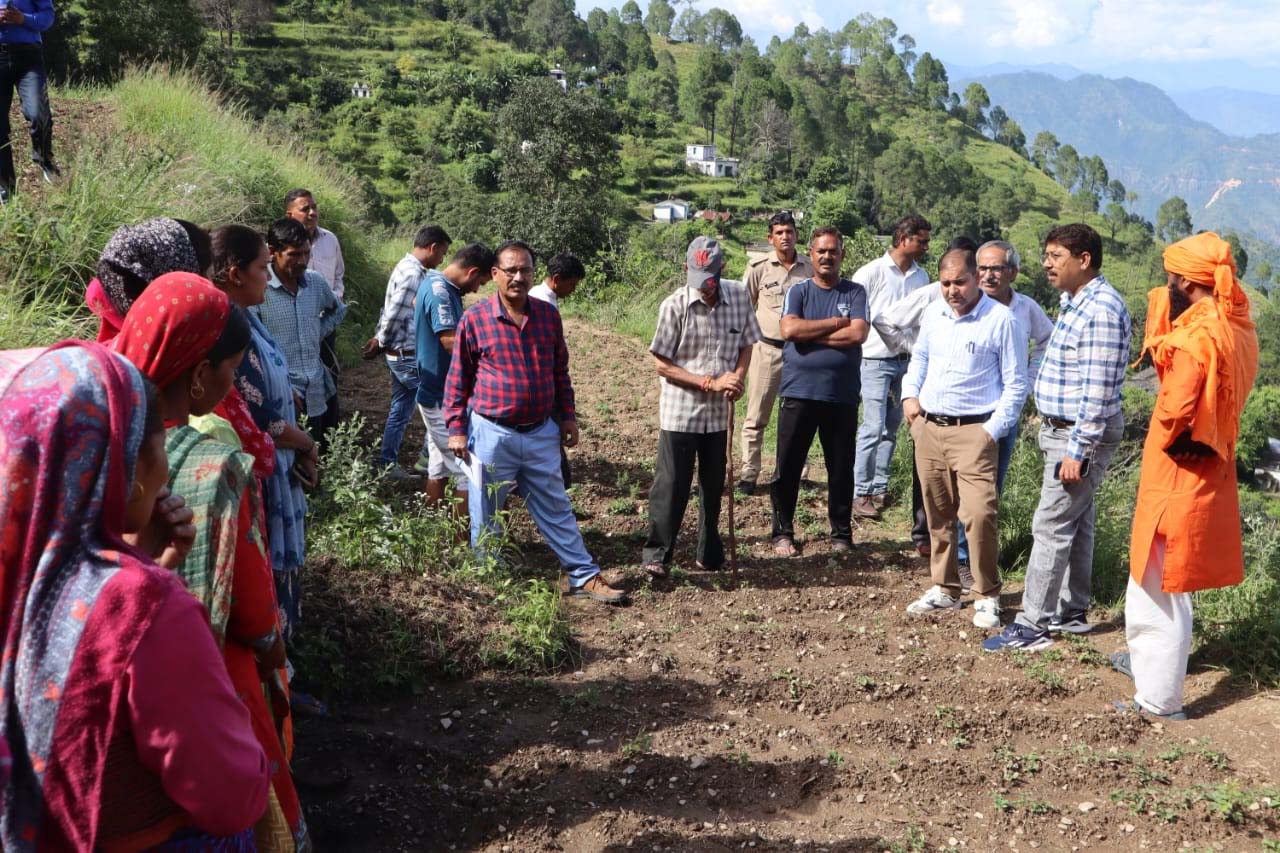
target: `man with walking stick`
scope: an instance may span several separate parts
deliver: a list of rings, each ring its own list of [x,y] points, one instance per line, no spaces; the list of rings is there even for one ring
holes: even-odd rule
[[[659,443],[654,482],[649,494],[649,529],[643,552],[644,569],[655,578],[665,578],[688,501],[695,465],[699,476],[699,532],[696,562],[699,569],[721,570],[726,558],[718,527],[721,499],[725,486],[731,404],[742,395],[753,346],[760,338],[760,330],[744,288],[721,281],[724,254],[714,238],[697,237],[687,250],[685,284],[663,301],[650,351],[655,359],[661,386]]]

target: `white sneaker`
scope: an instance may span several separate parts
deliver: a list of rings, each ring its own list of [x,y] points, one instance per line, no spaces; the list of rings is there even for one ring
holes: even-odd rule
[[[978,597],[974,603],[974,610],[973,623],[976,627],[987,629],[1000,627],[1000,608],[998,599],[994,597]]]
[[[954,609],[959,609],[961,605],[960,600],[951,596],[938,586],[932,586],[923,596],[906,607],[906,612],[918,615],[928,614],[943,610]]]

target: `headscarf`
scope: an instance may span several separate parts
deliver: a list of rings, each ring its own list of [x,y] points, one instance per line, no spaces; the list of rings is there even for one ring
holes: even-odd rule
[[[122,540],[132,473],[144,438],[146,407],[141,377],[131,365],[96,344],[68,342],[53,348],[0,354],[0,642],[0,734],[13,751],[12,777],[0,813],[0,848],[10,851],[45,849],[91,849],[95,847],[107,746],[127,713],[120,685],[137,645],[177,582]]]
[[[154,218],[135,225],[121,226],[111,237],[100,255],[96,278],[91,281],[86,292],[86,304],[102,320],[97,341],[104,344],[116,336],[132,304],[132,299],[126,291],[124,272],[129,273],[149,284],[165,273],[178,271],[196,273],[201,272],[196,251],[186,230],[177,220],[170,218]]]
[[[1168,286],[1156,288],[1149,293],[1143,353],[1150,352],[1160,374],[1172,363],[1174,351],[1181,349],[1192,353],[1205,369],[1205,386],[1193,420],[1191,439],[1211,447],[1224,461],[1231,461],[1239,429],[1239,417],[1257,374],[1258,345],[1248,297],[1236,275],[1236,267],[1230,244],[1213,232],[1202,232],[1168,246],[1163,254],[1165,270],[1213,290],[1213,297],[1193,304],[1175,320],[1170,320],[1170,300]],[[1211,346],[1203,346],[1206,337]]]
[[[230,610],[237,535],[254,535],[252,531],[238,531],[239,502],[252,481],[252,458],[184,423],[167,431],[166,452],[170,465],[170,489],[184,498],[194,514],[195,540],[189,554],[176,570],[194,596],[207,606],[215,637],[222,643]],[[167,273],[153,281],[130,309],[113,347],[162,389],[205,358],[225,329],[231,306],[227,295],[202,277],[189,273]]]
[[[225,330],[230,308],[228,296],[202,277],[191,273],[167,273],[152,282],[129,311],[114,343],[115,350],[123,355],[159,387],[163,388],[204,359]]]

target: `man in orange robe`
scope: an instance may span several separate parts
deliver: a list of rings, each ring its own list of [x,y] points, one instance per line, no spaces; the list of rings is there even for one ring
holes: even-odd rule
[[[1161,384],[1146,440],[1131,539],[1131,572],[1126,601],[1126,630],[1129,653],[1113,656],[1117,669],[1135,677],[1137,709],[1174,719],[1183,719],[1183,687],[1191,642],[1192,612],[1190,592],[1241,583],[1244,569],[1235,459],[1240,416],[1258,369],[1258,344],[1246,294],[1237,278],[1229,243],[1208,231],[1171,245],[1163,252],[1168,286],[1150,292],[1144,350],[1151,353]]]

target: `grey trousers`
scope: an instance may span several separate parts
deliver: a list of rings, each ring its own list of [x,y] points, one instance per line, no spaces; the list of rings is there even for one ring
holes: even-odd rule
[[[1054,468],[1065,456],[1071,429],[1042,426],[1038,442],[1045,459],[1041,496],[1032,524],[1034,541],[1026,574],[1022,612],[1016,616],[1017,623],[1044,631],[1052,615],[1066,616],[1087,612],[1090,606],[1095,530],[1095,496],[1123,434],[1123,415],[1118,413],[1107,422],[1102,438],[1092,452],[1089,475],[1078,483],[1064,484],[1054,477]]]

